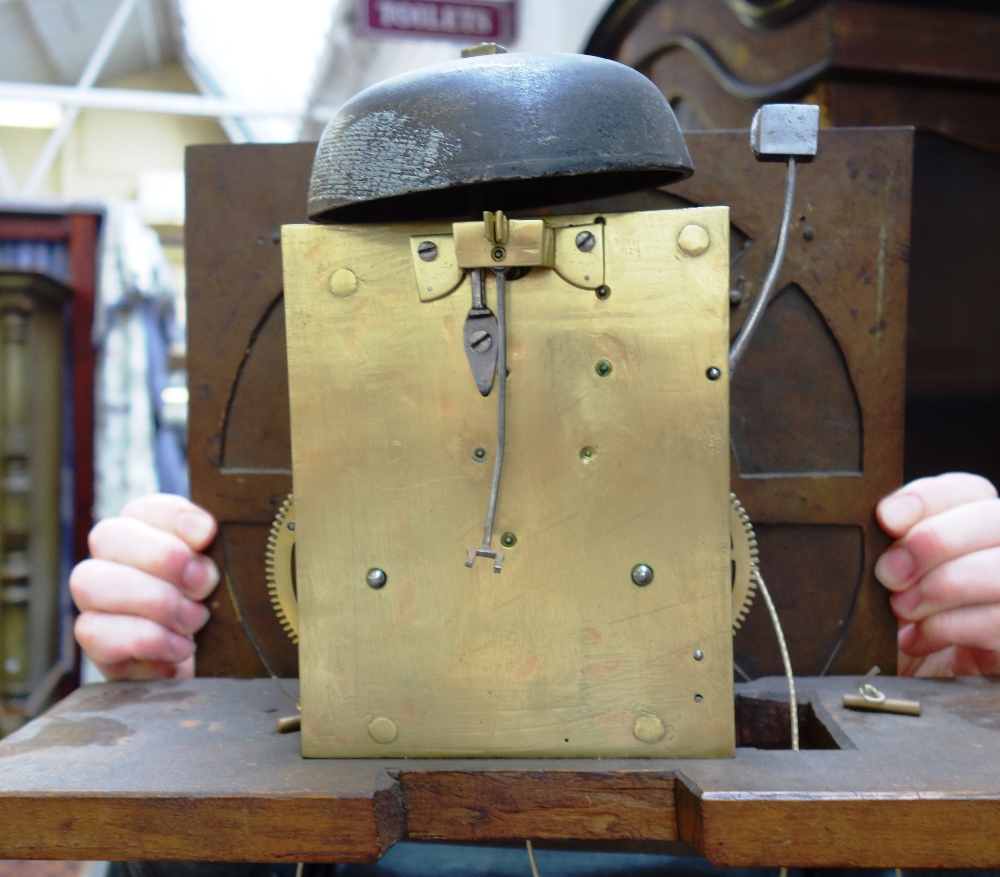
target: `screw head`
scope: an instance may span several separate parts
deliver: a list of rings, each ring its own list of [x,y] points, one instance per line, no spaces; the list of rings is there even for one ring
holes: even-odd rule
[[[480,463],[485,462],[489,454],[484,446],[478,446],[472,450],[472,456],[473,460]]]
[[[587,445],[581,449],[579,455],[581,461],[586,464],[592,460],[596,453],[596,449],[592,446]]]
[[[437,256],[438,252],[437,246],[431,241],[423,241],[418,246],[417,251],[419,256],[423,261],[428,262],[435,260]]]
[[[709,380],[713,381],[717,381],[721,376],[721,372],[718,367],[712,366],[706,370],[706,376]]]
[[[589,252],[593,250],[596,244],[596,239],[593,233],[589,231],[581,231],[576,237],[575,242],[578,249],[583,252]]]
[[[700,649],[696,649],[693,654],[694,660],[698,661],[702,661],[704,658],[704,652]]]
[[[610,296],[611,292],[610,288],[605,285],[600,285],[596,290],[596,295],[599,300],[606,300]]]
[[[608,376],[613,370],[612,364],[607,360],[601,360],[595,365],[595,370],[598,375],[602,377]]]
[[[811,226],[806,226],[803,230],[803,237],[806,241],[810,241],[814,240],[815,236],[815,231]]]
[[[507,548],[510,548],[516,545],[517,539],[516,535],[511,532],[505,532],[502,536],[500,541],[503,546]]]
[[[648,585],[653,581],[654,575],[652,568],[645,564],[641,563],[633,567],[631,574],[632,581],[638,586],[643,587]]]
[[[387,581],[387,575],[381,568],[371,568],[366,575],[366,582],[369,587],[376,590],[384,587]]]
[[[481,329],[472,332],[469,338],[469,345],[475,351],[481,353],[485,353],[492,347],[493,339],[489,332]]]
[[[492,259],[495,261],[501,261],[506,257],[506,252],[504,248],[499,246],[494,248],[491,254]]]

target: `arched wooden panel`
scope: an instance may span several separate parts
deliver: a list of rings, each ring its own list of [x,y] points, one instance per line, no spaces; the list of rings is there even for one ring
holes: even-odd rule
[[[748,349],[731,384],[731,442],[741,476],[802,473],[862,474],[862,434],[860,405],[843,353],[814,303],[798,284],[793,283],[780,292],[769,305],[753,343]]]

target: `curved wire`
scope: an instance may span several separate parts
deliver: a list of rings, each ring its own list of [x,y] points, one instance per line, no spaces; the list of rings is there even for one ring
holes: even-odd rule
[[[783,211],[775,252],[756,301],[731,348],[729,358],[729,376],[731,381],[738,364],[745,352],[762,318],[784,260],[794,197],[796,174],[796,160],[789,156],[788,160]]]
[[[495,456],[493,476],[482,545],[488,550],[491,546],[505,447],[506,393],[506,326],[505,303],[505,268],[494,268],[496,280],[496,299],[498,334],[497,342],[498,346],[496,372],[498,388],[497,409],[497,448]]]
[[[791,750],[799,751],[799,732],[795,683],[787,645],[775,607],[760,571],[758,568],[755,572],[758,584],[769,612],[778,642],[789,690],[789,699],[791,734]]]

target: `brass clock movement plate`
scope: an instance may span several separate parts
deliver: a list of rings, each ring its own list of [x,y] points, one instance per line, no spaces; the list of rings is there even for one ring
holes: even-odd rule
[[[304,752],[305,756],[721,756],[733,754],[732,615],[728,416],[728,209],[694,209],[511,221],[501,260],[507,265],[506,294],[506,376],[506,436],[491,544],[501,558],[467,557],[481,543],[497,449],[497,386],[483,397],[470,366],[468,322],[476,260],[482,259],[484,308],[496,310],[496,230],[488,222],[284,227],[283,241],[295,505],[295,555]]]

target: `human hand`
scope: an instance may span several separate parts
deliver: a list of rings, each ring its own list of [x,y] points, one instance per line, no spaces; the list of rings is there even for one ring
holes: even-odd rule
[[[82,649],[107,679],[191,678],[194,673],[194,634],[206,623],[210,612],[201,602],[217,585],[220,573],[211,559],[200,553],[213,540],[218,526],[210,514],[182,497],[156,493],[129,502],[118,516],[98,522],[89,533],[90,558],[79,563],[70,574],[70,590],[81,613],[76,621],[75,636]]]
[[[891,605],[899,620],[900,675],[939,676],[1000,674],[1000,500],[995,487],[983,477],[962,473],[950,473],[940,476],[915,480],[879,502],[876,513],[883,530],[898,540],[876,561],[875,576],[892,592]]]

